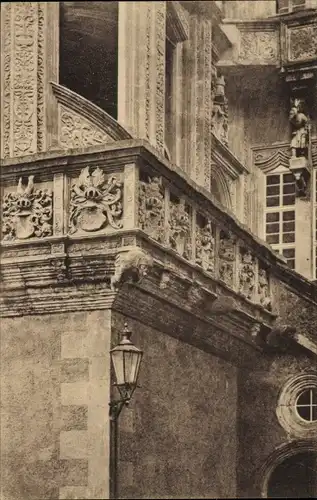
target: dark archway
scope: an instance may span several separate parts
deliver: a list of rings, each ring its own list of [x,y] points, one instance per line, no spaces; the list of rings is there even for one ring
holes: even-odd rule
[[[317,452],[308,451],[295,454],[277,465],[277,467],[272,472],[268,481],[267,494],[267,498],[317,498]]]

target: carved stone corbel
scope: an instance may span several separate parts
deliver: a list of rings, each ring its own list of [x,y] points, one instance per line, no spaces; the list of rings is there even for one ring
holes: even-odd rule
[[[139,248],[134,248],[125,253],[120,253],[116,256],[115,265],[115,273],[111,279],[111,289],[114,291],[118,290],[125,282],[138,283],[147,275],[149,268],[153,266],[153,258]]]
[[[196,283],[192,283],[189,287],[187,291],[187,295],[188,303],[192,306],[201,306],[205,303],[206,299],[206,296],[203,291],[201,286]]]
[[[211,309],[211,311],[213,315],[224,315],[238,309],[238,306],[234,298],[226,296],[221,296],[216,299],[213,303]]]
[[[171,280],[170,274],[168,271],[164,270],[163,269],[161,276],[159,286],[159,288],[165,290],[168,286]]]

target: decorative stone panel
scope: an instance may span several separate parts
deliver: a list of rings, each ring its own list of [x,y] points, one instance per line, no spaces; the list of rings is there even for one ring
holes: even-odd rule
[[[151,237],[160,243],[164,242],[165,237],[164,218],[164,190],[161,179],[158,177],[150,177],[145,181],[140,181],[139,186],[139,227],[147,233]]]
[[[224,230],[220,230],[219,243],[218,253],[219,263],[219,276],[220,280],[224,281],[228,286],[233,287],[234,285],[234,278],[236,255],[236,239],[233,234]]]
[[[57,61],[58,41],[56,35],[58,31],[59,4],[39,2],[4,2],[1,7],[1,47],[3,64],[1,74],[1,86],[3,90],[1,96],[1,119],[2,127],[1,156],[7,158],[28,155],[47,150],[54,140],[54,128],[57,122],[56,118],[57,108],[52,102],[52,96],[46,86],[47,81],[58,78]],[[46,43],[49,36],[50,44]]]
[[[61,107],[60,111],[59,140],[60,144],[64,149],[75,148],[80,148],[94,145],[110,143],[114,141],[111,137],[93,124],[78,114],[62,106]]]
[[[20,178],[15,192],[5,192],[2,207],[2,234],[4,240],[22,240],[34,237],[40,238],[44,237],[51,236],[53,229],[52,225],[53,221],[53,197],[50,189],[37,189],[34,183],[34,175],[28,176],[28,182],[27,186],[23,186],[22,181],[22,177]]]
[[[191,257],[191,225],[190,210],[184,201],[173,197],[170,201],[169,214],[169,245],[178,253],[189,260]]]
[[[260,263],[258,271],[257,289],[258,299],[260,304],[266,309],[271,310],[272,308],[270,289],[269,276],[268,272]]]
[[[317,59],[317,19],[314,23],[300,26],[289,27],[288,32],[288,60],[291,62],[298,62],[308,60]]]
[[[239,248],[239,266],[238,270],[239,292],[250,300],[253,298],[255,290],[255,259],[250,250],[245,248]]]
[[[199,214],[197,214],[196,219],[196,225],[195,252],[196,250],[195,262],[200,266],[206,271],[214,275],[215,269],[215,251],[216,247],[215,232],[215,228],[209,219],[207,220]]]
[[[104,228],[120,229],[123,227],[122,218],[123,213],[122,204],[122,183],[117,176],[113,175],[106,176],[104,172],[97,166],[90,174],[89,166],[81,171],[78,178],[71,188],[70,199],[69,228],[70,235],[80,230],[86,232],[94,232]]]
[[[239,63],[248,64],[276,64],[278,61],[279,34],[277,30],[263,31],[251,31],[241,30],[239,57],[238,55]]]

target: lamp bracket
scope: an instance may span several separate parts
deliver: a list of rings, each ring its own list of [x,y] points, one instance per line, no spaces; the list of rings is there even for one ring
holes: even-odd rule
[[[125,399],[111,401],[109,404],[109,415],[111,420],[117,420],[124,406],[128,406],[129,402],[130,402],[130,398],[123,398]]]

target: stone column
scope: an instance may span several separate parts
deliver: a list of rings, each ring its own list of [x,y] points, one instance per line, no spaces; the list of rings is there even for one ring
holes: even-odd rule
[[[118,75],[118,121],[130,131],[136,137],[146,139],[163,154],[164,150],[164,111],[165,89],[165,52],[166,2],[161,1],[149,2],[124,2],[119,2],[119,53],[118,58],[119,62]]]
[[[1,124],[2,131],[1,146],[1,157],[16,157],[32,154],[50,149],[55,143],[57,135],[55,131],[57,124],[57,107],[49,87],[49,81],[58,82],[59,28],[59,2],[4,2],[1,6]]]

